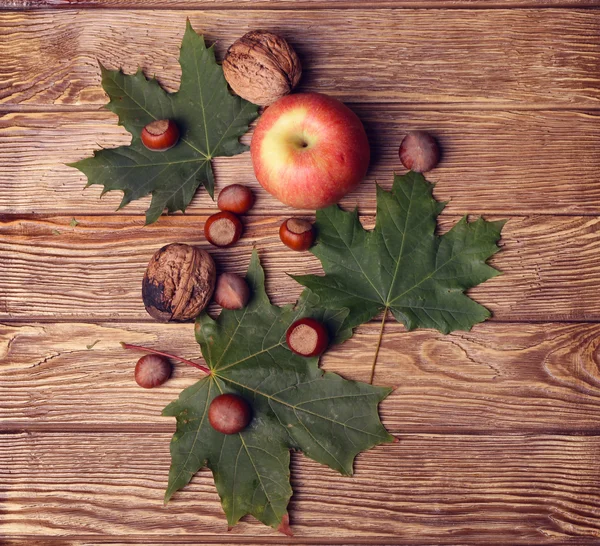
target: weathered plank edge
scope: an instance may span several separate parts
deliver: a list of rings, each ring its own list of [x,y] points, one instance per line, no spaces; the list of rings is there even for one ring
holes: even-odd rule
[[[23,10],[61,9],[105,9],[142,9],[153,10],[176,9],[199,10],[258,10],[262,9],[279,10],[288,10],[293,5],[294,10],[313,10],[336,9],[343,10],[364,8],[364,0],[341,0],[337,1],[315,0],[280,0],[276,5],[270,0],[254,0],[250,1],[236,0],[213,0],[208,2],[201,0],[174,0],[170,2],[158,0],[84,0],[80,2],[76,0],[4,0],[1,9],[18,11]],[[600,7],[598,0],[513,0],[504,1],[494,0],[488,2],[482,0],[374,0],[369,3],[369,9],[489,9],[553,9],[596,8]]]
[[[7,535],[2,538],[2,546],[20,546],[31,543],[31,539],[35,537],[35,546],[94,546],[101,545],[120,546],[140,544],[147,546],[201,545],[207,546],[243,544],[250,546],[276,545],[341,546],[383,545],[388,546],[424,546],[433,544],[432,540],[416,536],[408,542],[405,540],[387,536],[374,536],[366,538],[338,539],[311,537],[302,537],[282,538],[265,536],[205,535],[189,535],[180,538],[169,535],[162,537],[154,535],[135,537],[99,536],[92,534],[88,535],[71,535],[67,537],[59,537],[35,535]],[[570,537],[561,537],[559,542],[555,538],[547,537],[536,541],[535,545],[598,546],[598,538]],[[435,544],[459,546],[481,545],[481,540],[473,537],[461,539],[457,541],[456,537],[441,538],[435,537]],[[490,545],[497,544],[505,546],[506,537],[500,533],[497,538],[486,536],[486,544]],[[510,539],[511,546],[532,546],[531,540]]]

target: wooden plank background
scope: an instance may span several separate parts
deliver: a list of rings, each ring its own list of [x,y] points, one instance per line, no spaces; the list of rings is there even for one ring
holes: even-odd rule
[[[329,0],[0,0],[0,157],[0,545],[52,546],[216,544],[597,544],[600,539],[600,294],[600,179],[600,1],[596,0]],[[508,219],[499,252],[491,262],[505,274],[471,290],[471,296],[494,311],[493,320],[467,331],[445,336],[430,330],[407,332],[397,323],[388,323],[374,382],[397,387],[381,407],[382,421],[400,441],[359,455],[353,478],[344,478],[296,453],[292,458],[292,524],[296,538],[283,537],[248,517],[229,533],[209,471],[203,471],[165,508],[162,503],[169,462],[168,443],[175,423],[159,415],[162,408],[198,377],[193,369],[177,366],[173,378],[160,389],[149,392],[136,387],[131,375],[137,355],[120,349],[119,340],[165,348],[192,359],[201,358],[191,324],[159,325],[145,313],[140,297],[141,278],[149,258],[161,245],[177,241],[205,246],[201,228],[216,206],[201,192],[184,215],[176,214],[144,228],[145,199],[115,213],[120,195],[99,196],[100,188],[84,189],[85,177],[64,164],[90,155],[93,149],[127,144],[129,137],[104,105],[97,61],[132,72],[139,65],[173,91],[181,74],[176,60],[186,18],[223,54],[231,41],[256,26],[282,33],[297,47],[305,68],[301,89],[327,92],[349,103],[365,122],[374,154],[366,181],[341,203],[347,208],[359,203],[363,224],[373,226],[375,181],[389,188],[394,171],[401,171],[396,149],[407,130],[426,129],[439,136],[445,155],[432,175],[437,199],[450,201],[439,222],[444,232],[465,213]],[[247,218],[245,238],[231,250],[213,252],[220,270],[244,272],[254,245],[260,250],[275,303],[293,302],[301,290],[286,273],[320,272],[318,260],[290,252],[278,242],[277,225],[289,214],[312,215],[284,207],[259,188],[246,155],[215,161],[217,190],[235,181],[251,185],[258,203]],[[352,379],[367,380],[379,324],[361,325],[353,339],[326,354],[322,366]]]

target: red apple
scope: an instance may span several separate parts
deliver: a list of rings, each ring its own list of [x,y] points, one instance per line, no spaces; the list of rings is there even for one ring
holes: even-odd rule
[[[259,120],[251,142],[251,154],[256,177],[265,190],[287,205],[302,209],[320,209],[335,203],[356,187],[366,174],[370,157],[369,143],[363,126],[356,114],[341,102],[324,94],[314,93],[302,93],[285,96],[267,108]]]

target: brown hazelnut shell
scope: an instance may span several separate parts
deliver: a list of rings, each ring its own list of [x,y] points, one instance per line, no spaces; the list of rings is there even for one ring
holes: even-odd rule
[[[222,211],[212,215],[205,221],[204,230],[205,237],[210,244],[219,247],[227,247],[236,243],[241,237],[243,230],[243,225],[238,216],[228,211]]]
[[[252,411],[247,401],[238,395],[231,393],[226,393],[218,396],[213,399],[209,407],[208,414],[208,420],[212,427],[217,431],[227,435],[239,433],[247,427],[252,418]]]
[[[217,280],[213,298],[216,303],[224,309],[236,310],[246,307],[250,297],[250,289],[247,282],[241,277],[233,273],[225,273],[220,274]]]
[[[253,206],[255,201],[254,193],[246,186],[238,184],[232,184],[225,187],[219,194],[217,201],[218,208],[222,211],[227,211],[239,215],[247,213]]]
[[[289,248],[296,251],[302,251],[307,250],[313,245],[315,237],[315,233],[313,225],[309,222],[305,220],[294,218],[289,218],[281,224],[279,232],[281,241]]]
[[[141,357],[136,364],[134,376],[136,383],[141,387],[148,389],[159,386],[166,382],[172,375],[172,365],[166,357],[154,354],[149,354]]]
[[[404,167],[415,172],[427,172],[436,167],[440,160],[441,155],[439,145],[436,139],[430,134],[424,131],[414,131],[407,134],[400,145],[399,154],[400,159]]]
[[[320,322],[313,318],[308,317],[296,321],[289,327],[286,333],[286,342],[291,351],[301,356],[308,357],[312,357],[322,354],[326,349],[329,343],[329,336],[326,327]]]
[[[143,279],[142,288],[142,296],[147,311],[152,317],[161,322],[190,320],[199,315],[209,302],[212,296],[216,281],[216,267],[212,258],[207,252],[196,247],[184,244],[175,243],[166,246],[157,251],[150,261]]]

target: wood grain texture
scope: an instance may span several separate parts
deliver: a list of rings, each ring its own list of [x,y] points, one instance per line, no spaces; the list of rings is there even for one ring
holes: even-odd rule
[[[51,217],[47,218],[8,216],[0,223],[0,277],[3,281],[0,296],[0,320],[83,320],[87,321],[118,320],[149,320],[142,303],[140,290],[143,274],[150,258],[163,245],[173,242],[195,244],[210,250],[221,269],[245,274],[253,246],[259,248],[267,272],[267,290],[276,304],[294,302],[302,289],[288,274],[321,273],[320,263],[311,253],[299,254],[282,246],[277,229],[285,217],[247,217],[245,235],[239,243],[228,249],[214,249],[206,243],[202,231],[205,217],[172,216],[163,218],[156,224],[144,227],[142,216],[122,216],[98,217],[77,215],[78,226],[70,227],[70,217]],[[600,241],[600,219],[596,217],[573,217],[533,216],[511,218],[503,230],[502,251],[493,257],[490,263],[505,273],[469,291],[472,297],[492,310],[496,319],[506,321],[594,321],[600,319],[600,294],[597,289],[600,272],[600,264],[597,258]],[[442,216],[439,223],[444,231],[458,221],[458,217]],[[373,227],[374,217],[361,217],[367,227]]]
[[[281,538],[274,536],[255,536],[233,537],[227,534],[215,535],[195,535],[181,537],[149,535],[130,536],[117,539],[113,537],[106,536],[95,538],[71,537],[67,539],[59,537],[36,537],[35,546],[123,546],[141,543],[145,546],[179,546],[183,545],[206,546],[227,546],[243,544],[250,546],[263,546],[275,544],[285,546],[299,545],[314,546],[370,546],[374,545],[389,546],[432,546],[431,538],[418,536],[401,538],[393,537],[358,537],[344,538],[308,536],[300,536]],[[549,535],[535,539],[535,546],[555,545],[566,546],[597,546],[597,539],[578,536],[556,538]],[[481,540],[473,535],[461,537],[459,543],[454,535],[450,534],[435,538],[435,546],[462,546],[481,545]],[[31,544],[31,538],[27,536],[19,537],[14,535],[3,541],[2,546],[22,546]],[[485,534],[486,544],[505,544],[505,535],[501,532],[489,532]],[[518,537],[511,537],[511,546],[532,546],[531,539],[522,539]]]
[[[600,323],[598,248],[600,244],[599,125],[600,93],[600,12],[581,7],[600,7],[600,0],[276,0],[0,0],[0,9],[43,11],[0,11],[0,280],[0,333],[0,546],[63,546],[213,544],[298,544],[597,545],[600,540]],[[445,158],[429,178],[438,183],[436,198],[451,201],[440,224],[443,232],[463,213],[509,216],[500,252],[492,262],[505,273],[472,291],[472,296],[495,312],[495,320],[446,337],[431,330],[407,332],[398,324],[388,322],[374,382],[398,387],[381,406],[382,421],[401,441],[359,455],[354,478],[344,478],[296,453],[292,457],[292,525],[298,537],[287,539],[249,518],[228,534],[210,472],[204,470],[165,508],[163,504],[173,420],[160,417],[160,409],[197,378],[197,370],[178,365],[173,378],[159,390],[145,391],[134,384],[131,373],[138,354],[120,349],[120,340],[169,349],[191,359],[201,356],[189,324],[163,325],[152,322],[141,306],[140,283],[148,259],[162,244],[177,241],[203,245],[202,225],[215,206],[201,191],[185,216],[166,217],[150,228],[143,228],[144,200],[115,215],[119,194],[98,199],[99,187],[83,191],[84,177],[63,164],[89,155],[93,149],[127,143],[128,137],[109,112],[95,110],[105,102],[96,61],[131,72],[139,65],[174,91],[180,75],[177,57],[186,18],[215,45],[219,58],[234,39],[255,26],[281,32],[296,46],[306,67],[301,89],[328,92],[349,103],[365,122],[375,154],[368,180],[342,203],[348,208],[359,202],[366,226],[373,226],[375,180],[389,189],[401,138],[410,129],[427,129],[440,136]],[[255,244],[267,268],[268,290],[276,303],[292,302],[301,290],[286,274],[321,271],[312,255],[291,253],[278,242],[277,227],[289,211],[258,189],[247,154],[215,163],[218,188],[239,181],[257,189],[258,203],[248,220],[246,237],[234,249],[214,252],[220,268],[243,273]],[[379,324],[361,325],[353,339],[325,355],[323,367],[357,380],[367,380]]]
[[[232,536],[224,533],[220,535],[190,534],[179,537],[143,534],[119,537],[88,535],[71,535],[67,538],[35,535],[13,535],[3,538],[2,546],[28,546],[32,544],[32,538],[35,538],[35,546],[127,546],[132,545],[155,546],[230,546],[234,545],[261,546],[271,545],[290,546],[296,545],[319,546],[432,546],[431,538],[424,536],[402,538],[374,536],[341,538],[313,536],[299,536],[280,538],[276,536]],[[598,542],[596,538],[586,538],[579,536],[546,537],[535,539],[535,546],[557,546],[597,546]],[[485,534],[486,544],[505,544],[505,536],[502,531],[496,532],[491,531]],[[435,546],[457,546],[457,539],[451,532],[446,535],[435,538]],[[483,543],[475,534],[460,538],[460,546],[479,546]],[[519,537],[511,537],[511,546],[532,546],[531,539],[523,539]]]
[[[322,10],[276,11],[161,11],[159,18],[147,11],[50,10],[37,12],[5,12],[0,14],[0,57],[0,104],[33,108],[37,105],[88,105],[105,103],[97,61],[113,68],[121,66],[130,73],[140,64],[149,75],[156,74],[169,90],[177,87],[180,74],[177,58],[186,18],[215,45],[219,59],[229,45],[247,30],[258,27],[276,31],[290,39],[304,61],[303,90],[318,90],[351,102],[427,104],[511,107],[535,106],[542,107],[597,108],[600,104],[600,42],[596,39],[600,25],[594,10],[506,10]]]
[[[365,0],[4,0],[4,9],[25,10],[37,9],[78,8],[157,9],[271,9],[283,10],[294,9],[357,9],[365,7]],[[448,9],[465,8],[505,9],[519,7],[543,9],[543,8],[576,7],[598,7],[598,0],[369,0],[368,9],[411,8]]]
[[[295,493],[291,503],[292,525],[297,536],[343,537],[377,537],[385,544],[385,537],[407,540],[416,535],[434,540],[438,537],[476,537],[482,540],[503,533],[506,545],[514,537],[530,540],[579,536],[589,538],[600,537],[600,471],[597,464],[599,437],[514,435],[499,437],[486,437],[404,434],[398,443],[378,447],[358,456],[353,478],[342,477],[296,453],[291,460],[292,481]],[[169,464],[169,434],[73,434],[24,433],[0,435],[0,491],[3,515],[0,521],[0,533],[11,536],[25,531],[42,535],[147,535],[184,537],[188,534],[222,534],[227,527],[209,471],[201,471],[184,491],[178,493],[165,509],[162,498]],[[275,532],[249,518],[231,531],[231,536],[259,535],[274,536]]]
[[[600,324],[486,324],[478,326],[470,333],[458,332],[448,336],[426,330],[407,332],[397,323],[389,323],[377,365],[376,384],[397,386],[396,390],[381,405],[382,420],[393,433],[424,432],[490,434],[515,432],[600,434]],[[162,409],[202,375],[195,369],[176,362],[174,376],[159,389],[150,391],[139,388],[133,379],[133,368],[141,353],[123,350],[118,342],[123,341],[160,349],[202,362],[200,350],[195,341],[191,324],[165,325],[153,323],[86,324],[82,323],[46,324],[33,323],[0,325],[0,401],[0,431],[23,430],[116,431],[174,431],[174,420],[160,416]],[[327,352],[322,363],[323,368],[353,380],[368,381],[379,328],[375,322],[361,327],[350,341]]]
[[[371,168],[366,180],[341,203],[349,209],[359,203],[362,214],[374,214],[376,205],[374,186],[376,181],[385,186],[390,186],[394,171],[403,172],[398,156],[398,147],[407,131],[419,129],[429,130],[438,136],[444,152],[441,164],[427,176],[436,183],[436,198],[449,202],[446,212],[456,214],[600,214],[600,186],[597,182],[600,168],[600,113],[543,111],[519,112],[450,112],[405,110],[398,107],[382,105],[352,105],[366,126],[372,148]],[[0,118],[0,213],[75,214],[82,210],[90,214],[112,214],[121,202],[122,192],[112,192],[99,199],[102,187],[96,186],[85,189],[86,179],[82,173],[64,164],[90,156],[95,149],[129,144],[130,138],[112,113],[102,110],[97,112],[10,113]],[[258,202],[250,214],[281,214],[286,208],[262,189],[254,177],[249,153],[230,158],[219,158],[214,161],[217,191],[231,183],[243,183],[253,188]],[[214,209],[215,204],[204,190],[199,190],[188,209],[187,214],[205,213]],[[118,214],[143,213],[150,203],[148,198],[130,204]],[[242,141],[250,143],[250,132]]]

